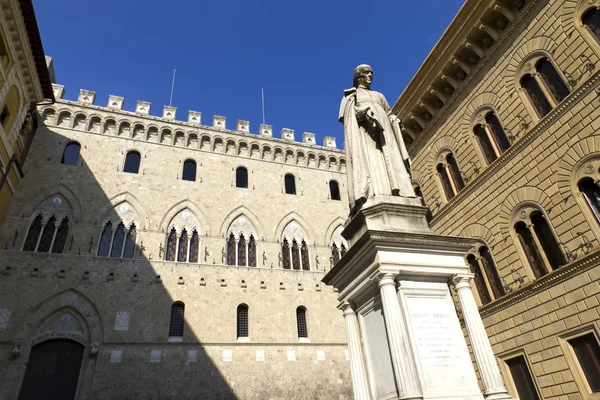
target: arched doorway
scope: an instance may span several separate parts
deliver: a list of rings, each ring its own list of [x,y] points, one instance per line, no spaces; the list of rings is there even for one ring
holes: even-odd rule
[[[19,400],[67,400],[75,398],[85,347],[77,342],[65,339],[58,339],[43,342],[32,347],[19,396]]]

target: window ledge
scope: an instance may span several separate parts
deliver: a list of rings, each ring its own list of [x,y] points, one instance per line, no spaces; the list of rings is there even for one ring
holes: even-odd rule
[[[248,343],[250,342],[250,338],[248,337],[238,337],[237,340],[237,342],[244,343]]]
[[[299,338],[298,341],[300,343],[309,343],[311,342],[309,338]]]
[[[183,342],[183,337],[179,336],[171,336],[168,338],[168,342]]]

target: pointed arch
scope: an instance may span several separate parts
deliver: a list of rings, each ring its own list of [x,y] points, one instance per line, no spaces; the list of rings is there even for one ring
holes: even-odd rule
[[[199,207],[195,203],[188,199],[186,199],[178,202],[169,208],[163,216],[158,224],[158,228],[162,231],[166,232],[169,227],[169,225],[175,216],[187,208],[193,213],[198,220],[200,225],[198,232],[203,234],[210,235],[211,231],[209,220]],[[189,229],[193,227],[186,227]]]
[[[499,199],[499,203],[502,204],[499,214],[499,227],[501,232],[509,232],[509,225],[513,218],[513,214],[519,210],[521,205],[529,204],[540,207],[548,213],[549,213],[553,206],[552,202],[545,192],[536,187],[527,186],[525,187],[517,188],[505,196],[504,199]]]
[[[22,212],[24,214],[29,218],[43,202],[57,195],[62,196],[69,204],[73,214],[74,222],[81,221],[82,219],[82,207],[77,195],[67,186],[61,183],[62,184],[48,188],[43,191],[33,199],[26,203],[25,207],[23,207]]]
[[[323,242],[325,245],[329,246],[331,243],[332,238],[334,234],[338,229],[340,227],[344,228],[344,225],[345,221],[343,218],[339,217],[335,219],[328,225],[326,232]]]
[[[219,231],[220,236],[223,237],[227,236],[229,228],[234,221],[243,215],[247,218],[257,231],[256,233],[259,237],[254,239],[258,240],[265,237],[265,231],[263,226],[258,217],[249,209],[243,206],[238,206],[227,214],[227,215],[224,219]]]
[[[144,208],[141,203],[134,195],[129,192],[123,192],[114,196],[109,199],[107,204],[101,209],[99,215],[103,217],[108,217],[108,215],[120,205],[124,203],[129,203],[135,210],[140,219],[140,225],[137,227],[140,229],[145,229],[149,227],[149,222]],[[125,225],[129,225],[130,221]]]
[[[304,218],[303,218],[295,212],[292,211],[279,220],[279,221],[274,232],[274,240],[280,240],[283,234],[284,230],[288,224],[295,220],[305,231],[311,243],[310,244],[316,243],[316,237],[313,230]]]

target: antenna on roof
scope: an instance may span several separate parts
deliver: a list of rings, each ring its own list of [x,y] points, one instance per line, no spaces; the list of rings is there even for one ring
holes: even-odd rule
[[[169,106],[171,107],[172,106],[172,102],[174,86],[175,79],[176,69],[174,69],[172,81],[172,84],[170,98]]]
[[[265,119],[264,102],[264,90],[265,89],[261,88],[262,102],[262,120],[263,126],[265,123]]]

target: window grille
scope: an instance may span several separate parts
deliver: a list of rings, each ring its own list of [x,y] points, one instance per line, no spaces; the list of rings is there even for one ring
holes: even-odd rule
[[[237,338],[245,338],[249,337],[248,316],[248,306],[243,304],[238,306],[237,311]]]
[[[298,336],[300,338],[308,338],[307,324],[306,315],[306,309],[303,307],[298,307],[296,311],[297,322]]]
[[[568,341],[574,351],[588,383],[593,393],[600,393],[600,347],[596,338],[592,332]]]
[[[181,302],[175,302],[171,308],[170,320],[169,329],[169,337],[183,337],[184,323],[184,304]]]

